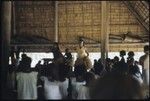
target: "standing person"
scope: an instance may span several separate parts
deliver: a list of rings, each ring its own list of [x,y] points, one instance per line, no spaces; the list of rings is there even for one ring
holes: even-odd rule
[[[54,57],[53,62],[56,64],[60,64],[64,63],[64,59],[63,55],[60,50],[59,46],[57,42],[54,42],[53,46],[51,50],[53,54]]]
[[[127,63],[131,60],[135,61],[134,60],[134,52],[132,51],[130,51],[128,52]]]
[[[115,56],[113,60],[112,72],[113,71],[116,69],[116,68],[119,62],[119,57],[117,56]]]
[[[125,56],[126,55],[126,51],[125,50],[121,50],[123,51],[120,51],[120,55],[121,59],[119,62],[118,66],[120,73],[126,74],[127,72],[128,67],[126,62],[125,61],[124,55]]]
[[[64,54],[65,62],[65,68],[67,76],[68,78],[71,72],[72,73],[73,62],[73,58],[71,53],[69,49],[67,47],[65,50],[65,56]]]
[[[126,51],[125,50],[121,50],[120,52],[120,56],[121,58],[120,62],[125,63],[124,55],[125,56],[126,55]]]
[[[57,70],[58,72],[58,68],[55,68],[54,63],[52,63],[48,66],[50,67],[45,70],[48,72],[46,76],[41,76],[40,78],[43,82],[44,93],[45,99],[46,100],[57,100],[55,99],[59,100],[62,99],[61,93],[59,87],[60,85],[58,73]]]
[[[145,46],[144,47],[144,52],[145,54],[144,55],[140,57],[139,61],[140,65],[142,65],[143,70],[142,74],[143,72],[143,77],[145,85],[149,85],[149,46],[147,45]]]
[[[134,58],[134,52],[133,51],[129,51],[128,54],[127,60],[128,70],[126,71],[129,71],[130,67],[132,67],[133,66],[135,61]]]
[[[53,61],[55,68],[57,68],[58,71],[55,71],[59,73],[57,74],[59,74],[63,73],[61,72],[65,70],[64,66],[65,68],[65,60],[63,54],[62,54],[58,44],[57,42],[54,42],[53,46],[51,50],[53,54],[54,58]]]
[[[85,85],[80,85],[78,92],[78,94],[77,99],[83,100],[82,99],[84,100],[89,99],[90,99],[90,94],[89,89],[92,84],[95,80],[96,79],[94,73],[90,72],[87,72],[87,74],[86,72],[84,76],[86,83]]]
[[[83,40],[81,40],[79,46],[79,48],[77,48],[77,60],[75,62],[75,67],[77,67],[81,65],[84,65],[87,70],[91,69],[92,67],[92,63],[88,56],[89,56],[89,54],[86,48],[85,47]]]
[[[19,67],[18,73],[16,73],[17,89],[18,97],[17,95],[18,99],[32,99],[36,100],[37,98],[37,78],[38,72],[32,72],[31,69],[31,58],[27,56],[23,58]]]

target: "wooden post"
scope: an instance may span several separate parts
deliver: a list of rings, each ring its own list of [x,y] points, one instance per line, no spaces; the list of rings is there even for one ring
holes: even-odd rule
[[[110,23],[109,13],[110,15],[109,11],[110,9],[110,5],[109,1],[106,1],[106,35],[105,33],[106,37],[105,41],[106,45],[105,43],[106,49],[106,58],[108,58],[109,48],[109,39],[110,29],[110,25],[109,27]]]
[[[53,41],[58,42],[58,1],[55,1],[55,40]]]
[[[109,39],[107,31],[108,23],[108,16],[107,5],[107,1],[101,1],[101,60],[105,68],[105,63],[106,53],[108,57],[108,43],[109,45],[108,37]]]
[[[15,15],[15,1],[12,1],[12,35],[15,35],[16,33],[16,21],[15,18],[16,20]]]
[[[9,47],[10,43],[11,27],[11,1],[3,1],[1,5],[2,9],[1,10],[1,26],[2,44],[1,49],[2,47],[1,60],[1,72],[0,70],[1,74],[0,72],[1,82],[1,95],[2,93],[1,97],[2,99],[6,99],[5,95],[7,88],[6,84],[7,78],[8,69],[9,59]]]

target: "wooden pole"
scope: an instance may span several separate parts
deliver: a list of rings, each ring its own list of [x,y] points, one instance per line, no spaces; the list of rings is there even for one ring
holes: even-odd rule
[[[105,33],[106,37],[105,41],[106,51],[106,58],[108,58],[109,48],[109,41],[110,27],[110,20],[109,16],[110,12],[109,14],[110,6],[110,5],[109,1],[106,1],[106,35]]]
[[[15,35],[16,33],[16,21],[15,18],[16,20],[15,15],[15,1],[12,1],[12,35]]]
[[[7,80],[8,67],[9,61],[9,47],[10,43],[11,27],[11,1],[3,1],[1,5],[2,5],[1,8],[2,6],[1,13],[1,28],[2,40],[2,44],[1,49],[2,47],[1,62],[2,62],[1,65],[0,78],[1,76],[1,95],[2,93],[1,97],[2,99],[6,99],[5,95],[6,93],[7,88],[6,84]]]
[[[107,14],[108,16],[107,11],[107,1],[101,1],[101,60],[105,68],[105,63],[106,53],[108,53],[108,42],[109,44],[108,39],[108,35],[107,30],[108,24],[108,20],[107,16],[108,18]]]
[[[55,40],[53,41],[58,42],[58,1],[55,1]]]

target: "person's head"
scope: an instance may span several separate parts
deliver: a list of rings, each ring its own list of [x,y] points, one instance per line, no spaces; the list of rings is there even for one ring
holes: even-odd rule
[[[113,60],[115,63],[118,62],[119,62],[119,57],[117,56],[115,56]]]
[[[98,60],[94,59],[94,63],[98,62],[96,61]]]
[[[82,39],[79,44],[80,49],[81,48],[84,47],[84,41]]]
[[[126,55],[126,51],[125,50],[121,50],[120,53],[121,58],[122,57]]]
[[[115,100],[120,99],[142,99],[144,98],[143,94],[143,90],[141,86],[138,81],[133,78],[132,76],[128,75],[109,74],[99,79],[98,80],[95,84],[95,86],[92,86],[94,87],[90,89],[90,93],[91,99],[117,99]]]
[[[134,52],[133,51],[129,51],[128,53],[128,57],[133,57],[134,56]]]
[[[22,71],[25,72],[29,70],[30,70],[31,66],[31,61],[32,61],[30,57],[26,56],[28,57],[23,58],[18,68],[18,71]]]
[[[70,51],[67,47],[65,50],[66,53],[69,53]]]
[[[149,53],[149,45],[145,45],[144,47],[144,51],[145,53]]]
[[[22,54],[21,57],[23,61],[27,56],[26,54]]]
[[[24,58],[24,62],[22,63],[26,64],[24,65],[30,67],[31,65],[31,61],[33,60],[29,57],[25,57],[27,58]]]
[[[59,50],[59,47],[58,42],[54,42],[53,46],[54,48],[58,48]]]

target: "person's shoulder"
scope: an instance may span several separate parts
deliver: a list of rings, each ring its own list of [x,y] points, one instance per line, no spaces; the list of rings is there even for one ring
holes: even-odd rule
[[[140,60],[144,60],[146,58],[146,54],[142,55],[139,59]]]
[[[38,74],[38,72],[36,71],[33,71],[31,72],[30,73]]]
[[[17,77],[21,75],[22,73],[21,72],[17,72],[16,75]]]

